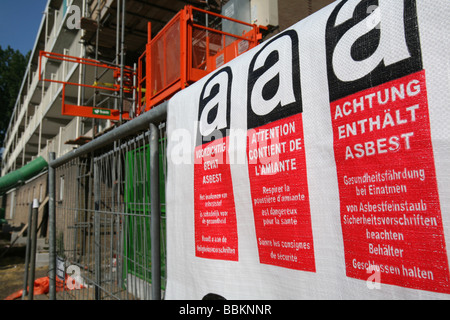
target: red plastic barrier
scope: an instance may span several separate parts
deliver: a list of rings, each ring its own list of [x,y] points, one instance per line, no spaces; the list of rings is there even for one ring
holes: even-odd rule
[[[49,277],[47,276],[45,277],[39,278],[35,280],[34,285],[34,295],[48,294],[49,290]],[[71,286],[71,288],[70,289],[67,285],[68,281],[73,281],[73,279],[69,277],[66,276],[66,281],[64,282],[56,277],[56,291],[58,292],[66,290],[66,291],[75,289],[77,287]],[[5,298],[4,300],[13,300],[21,298],[23,293],[23,290],[19,290]],[[84,286],[80,285],[79,288],[84,288]],[[29,290],[29,287],[27,287],[27,290]]]

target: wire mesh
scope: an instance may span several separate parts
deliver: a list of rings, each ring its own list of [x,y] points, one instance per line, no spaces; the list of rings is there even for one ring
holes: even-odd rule
[[[151,83],[150,93],[152,97],[181,78],[181,71],[180,66],[181,60],[180,53],[181,55],[180,21],[178,17],[166,27],[165,31],[156,37],[153,42],[150,43],[151,47],[151,72],[150,76],[151,78],[150,85]]]
[[[151,251],[152,247],[150,223],[151,192],[150,187],[150,163],[149,130],[126,140],[117,141],[108,149],[99,150],[88,156],[75,159],[56,169],[56,237],[57,271],[57,299],[72,299],[81,300],[100,299],[104,300],[115,299],[125,300],[136,299],[152,299],[151,280]],[[166,280],[165,266],[166,246],[164,190],[166,173],[165,156],[165,127],[163,123],[160,127],[159,153],[161,213],[160,247],[161,253],[161,290],[164,291]]]

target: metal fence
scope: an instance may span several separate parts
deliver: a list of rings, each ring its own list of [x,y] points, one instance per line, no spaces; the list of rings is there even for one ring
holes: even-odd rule
[[[57,159],[50,153],[49,174],[49,237],[50,263],[49,270],[50,286],[49,299],[161,299],[164,294],[166,277],[165,266],[165,195],[164,191],[166,172],[166,141],[165,132],[166,104],[162,104],[139,117]]]

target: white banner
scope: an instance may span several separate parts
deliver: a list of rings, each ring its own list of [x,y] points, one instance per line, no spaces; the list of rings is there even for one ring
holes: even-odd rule
[[[449,253],[446,241],[450,236],[450,134],[448,128],[450,100],[450,2],[446,0],[350,0],[335,2],[237,58],[176,95],[168,103],[168,177],[166,194],[167,222],[167,299],[201,299],[211,292],[227,299],[448,299],[450,292]]]

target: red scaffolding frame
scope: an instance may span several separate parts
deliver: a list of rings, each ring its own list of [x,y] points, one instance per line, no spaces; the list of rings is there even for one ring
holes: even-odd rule
[[[148,41],[145,52],[140,57],[138,63],[138,102],[136,114],[140,114],[168,99],[175,93],[205,76],[209,73],[243,53],[256,46],[262,38],[260,29],[265,27],[258,26],[188,5],[177,14],[158,34],[155,38],[151,40],[151,23],[148,23]],[[239,35],[211,27],[206,22],[204,26],[197,21],[193,15],[204,15],[220,21],[222,26],[224,20],[240,25],[248,30]]]
[[[114,120],[128,120],[133,116],[137,116],[168,99],[174,94],[200,79],[229,61],[259,44],[262,37],[260,30],[265,27],[258,26],[188,5],[177,13],[161,31],[152,40],[151,35],[151,22],[148,23],[148,36],[146,48],[143,54],[139,57],[136,71],[128,67],[124,67],[124,73],[130,77],[138,77],[136,86],[129,82],[123,84],[124,92],[132,92],[136,94],[135,110],[133,112],[116,110],[94,106],[83,106],[66,103],[66,86],[78,86],[111,92],[120,92],[120,81],[115,81],[120,78],[121,67],[96,60],[43,51],[39,55],[39,80],[62,84],[62,114],[65,115]],[[108,84],[99,83],[85,84],[45,78],[41,70],[42,58],[86,65],[102,70],[112,70],[115,78],[114,83]],[[221,30],[225,22],[241,26],[242,34],[235,34]]]
[[[120,85],[116,83],[105,84],[94,82],[93,85],[45,78],[42,71],[42,57],[51,60],[63,61],[71,63],[82,64],[102,69],[108,69],[113,71],[115,76],[120,75],[121,69],[120,67],[104,63],[93,59],[81,58],[52,52],[40,51],[39,56],[39,80],[44,81],[62,84],[62,107],[61,114],[64,115],[85,117],[102,119],[119,120],[130,120],[130,112],[123,112],[121,117],[119,110],[90,106],[80,106],[66,103],[66,86],[78,86],[100,90],[105,90],[111,92],[120,92]],[[127,74],[134,74],[134,71],[128,67],[125,68]],[[129,91],[134,90],[137,88],[128,86],[125,90]]]

